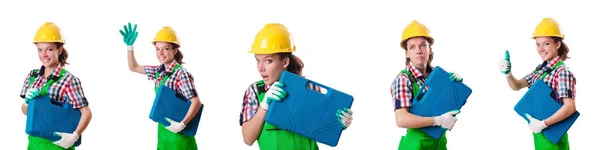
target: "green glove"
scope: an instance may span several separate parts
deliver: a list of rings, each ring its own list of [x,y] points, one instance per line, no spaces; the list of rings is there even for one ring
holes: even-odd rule
[[[280,82],[275,82],[267,91],[265,94],[264,98],[260,104],[258,105],[265,110],[268,110],[269,105],[271,102],[272,101],[282,101],[287,95],[287,93],[284,89],[283,91],[284,84]]]
[[[137,28],[137,23],[132,29],[132,27],[131,23],[128,23],[128,25],[124,25],[124,30],[121,30],[119,31],[123,37],[123,39],[124,43],[128,46],[132,46],[136,40],[138,35]]]
[[[28,104],[28,102],[32,100],[38,96],[40,95],[40,91],[36,88],[31,88],[27,90],[25,99],[25,103]]]
[[[350,109],[346,108],[345,108],[337,111],[336,115],[338,119],[338,120],[342,126],[344,130],[349,127],[352,122],[353,119],[352,118],[353,113]]]
[[[453,72],[450,72],[450,77],[448,78],[452,81],[461,82],[463,82],[463,78],[461,77],[457,74]]]
[[[505,59],[500,61],[500,70],[503,74],[508,75],[511,71],[511,65],[509,52],[507,49],[505,52]]]

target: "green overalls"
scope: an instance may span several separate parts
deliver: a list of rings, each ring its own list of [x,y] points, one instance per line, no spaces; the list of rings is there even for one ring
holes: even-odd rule
[[[163,125],[159,123],[158,124],[158,137],[157,150],[197,150],[197,145],[195,139],[195,137],[191,136],[187,136],[180,133],[174,133],[170,131]],[[173,73],[178,69],[181,67],[178,63],[172,70],[171,73],[170,73],[163,77],[163,78],[161,82],[158,87],[155,87],[155,94],[159,93],[158,92],[159,87],[163,86],[165,82],[170,76]],[[160,74],[158,71],[155,76],[155,79],[158,79]]]
[[[447,150],[446,143],[447,145],[446,132],[443,133],[439,140],[437,140],[426,133],[417,128],[418,129],[412,128],[408,128],[405,136],[402,136],[398,149],[399,150]],[[402,70],[401,73],[408,75],[411,82],[412,83],[413,95],[417,96],[419,88],[417,82],[412,73],[406,70]]]
[[[28,150],[63,150],[65,149],[55,144],[54,145],[52,141],[39,137],[28,135]],[[63,75],[67,72],[66,69],[63,68],[59,74],[57,78],[50,77],[43,87],[40,91],[40,95],[47,96],[48,94],[48,88],[58,80],[62,79]],[[31,88],[31,86],[35,80],[35,79],[37,75],[32,75],[31,77],[30,75],[28,87]],[[36,74],[40,71],[38,69],[36,69],[32,71]],[[74,145],[67,150],[75,150]],[[27,117],[31,117],[33,116],[29,116]]]
[[[533,132],[535,149],[538,150],[569,150],[568,134],[566,132],[564,135],[560,140],[560,141],[555,144],[550,141],[549,141],[541,132],[536,134],[534,133]],[[558,63],[553,66],[551,70],[547,71],[542,74],[539,79],[544,79],[548,74],[550,72],[560,66],[563,65],[563,61],[559,61]],[[536,72],[540,71],[542,70],[536,70]]]
[[[257,141],[261,150],[319,150],[317,143],[315,141],[295,133],[285,130],[280,129],[274,125],[264,122],[262,130]],[[264,97],[266,92],[265,85],[263,79],[257,83],[258,91],[258,103],[260,104]]]

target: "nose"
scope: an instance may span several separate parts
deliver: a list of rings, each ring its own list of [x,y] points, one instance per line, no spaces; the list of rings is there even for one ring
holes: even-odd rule
[[[260,72],[264,72],[265,70],[265,65],[264,64],[259,62],[257,65],[258,71]]]

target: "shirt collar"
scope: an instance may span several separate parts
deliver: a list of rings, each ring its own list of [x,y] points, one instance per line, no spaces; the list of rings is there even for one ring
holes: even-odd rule
[[[166,70],[165,68],[165,64],[161,64],[159,67],[158,71],[161,72],[165,72],[167,73],[172,72],[174,67],[178,64],[177,61],[173,60],[171,63],[166,65]]]
[[[407,65],[408,70],[412,73],[415,78],[418,78],[424,76],[424,75],[420,70],[419,71],[417,67],[412,64],[412,62]],[[425,70],[429,73],[431,73],[432,70],[429,68],[428,68]]]
[[[50,75],[51,76],[55,76],[57,77],[60,73],[62,71],[63,67],[62,65],[58,65],[52,72]],[[45,70],[45,66],[42,65],[38,72],[39,72],[40,77],[41,76],[44,76]]]
[[[539,66],[543,67],[540,69],[550,69],[560,61],[560,57],[558,56],[557,56],[552,59],[548,61],[545,61]]]

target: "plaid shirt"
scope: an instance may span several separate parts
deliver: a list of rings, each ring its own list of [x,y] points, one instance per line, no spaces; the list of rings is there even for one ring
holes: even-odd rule
[[[87,106],[88,102],[85,96],[79,79],[67,71],[63,75],[60,79],[48,87],[48,96],[52,99],[57,101],[61,103],[71,104],[74,108],[81,108]],[[39,70],[31,86],[29,82],[31,76],[35,75],[33,70],[28,74],[25,80],[20,93],[20,97],[24,99],[28,88],[36,88],[41,90],[48,80],[44,75],[45,66],[42,66]],[[58,76],[64,66],[59,66],[52,71],[51,75]]]
[[[409,76],[403,73],[399,73],[394,80],[391,85],[390,90],[395,109],[408,108],[412,106],[411,100],[412,100],[414,96],[413,94],[413,90],[420,90],[418,89],[413,89],[412,83],[409,78]],[[412,73],[416,80],[419,88],[421,88],[425,82],[428,76],[426,76],[422,73],[411,63],[406,66],[406,70]],[[431,72],[431,70],[429,69],[426,71]],[[422,93],[428,89],[426,88]]]
[[[240,126],[245,122],[251,119],[255,114],[258,110],[259,106],[258,93],[258,85],[257,87],[258,82],[255,82],[249,86],[245,92],[243,99],[241,112],[240,113],[240,117],[239,122]],[[321,91],[321,87],[309,83],[310,88],[317,91]],[[267,91],[270,87],[270,85],[264,85],[265,91]]]
[[[553,96],[558,102],[562,104],[562,98],[575,98],[575,88],[576,80],[572,72],[571,73],[565,65],[561,65],[556,68],[546,75],[546,77],[542,79],[555,93]],[[534,82],[538,80],[542,75],[544,71],[537,71],[540,70],[550,69],[561,60],[558,56],[549,61],[545,61],[541,64],[536,67],[537,69],[525,76],[524,78],[527,82],[530,88]]]
[[[198,95],[195,86],[194,82],[194,78],[191,73],[187,72],[184,68],[180,67],[179,69],[175,70],[171,76],[165,81],[164,86],[174,90],[178,93],[183,95],[186,99],[190,99]],[[164,63],[158,66],[144,66],[145,72],[148,77],[148,80],[153,80],[155,83],[155,87],[160,87],[160,83],[167,74],[167,73],[172,71],[172,70],[178,63],[174,61],[165,67]],[[157,78],[155,77],[157,72],[159,72],[159,77]]]

